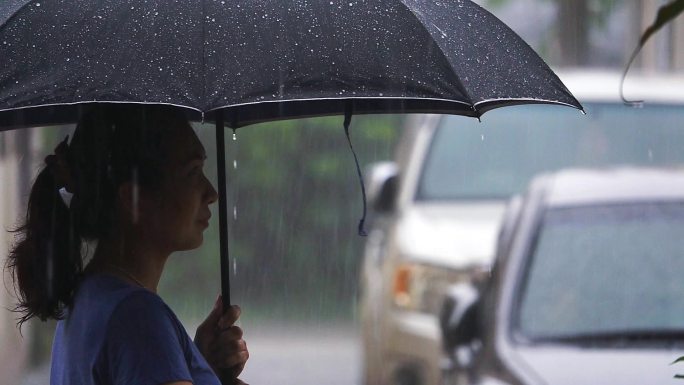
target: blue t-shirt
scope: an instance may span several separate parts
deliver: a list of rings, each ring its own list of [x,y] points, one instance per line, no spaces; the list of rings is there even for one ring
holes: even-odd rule
[[[86,277],[79,287],[72,307],[64,320],[58,322],[52,350],[51,385],[158,385],[175,381],[189,381],[196,385],[220,385],[220,382],[175,315],[159,296],[143,288],[131,285],[115,277],[103,274],[94,274]]]

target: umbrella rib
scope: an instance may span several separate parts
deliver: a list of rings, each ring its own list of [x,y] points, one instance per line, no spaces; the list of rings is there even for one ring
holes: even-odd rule
[[[474,103],[475,108],[476,107],[483,104],[500,101],[523,102],[527,101],[528,102],[536,102],[546,104],[553,104],[571,107],[579,110],[583,111],[583,109],[569,103],[564,102],[556,100],[547,99],[531,98],[490,98]]]
[[[445,61],[447,62],[452,71],[452,75],[456,78],[457,82],[457,86],[459,90],[463,95],[469,101],[469,105],[475,110],[475,105],[471,97],[465,88],[456,70],[448,59],[444,51],[438,42],[439,40],[432,33],[422,21],[416,13],[410,6],[406,4],[404,0],[398,1],[413,15],[420,25],[428,34],[432,38],[435,45],[436,45]]]
[[[441,101],[460,104],[467,106],[472,106],[473,104],[457,100],[440,98],[420,97],[414,97],[410,98],[398,96],[394,97],[382,96],[383,97],[361,96],[352,97],[347,96],[343,97],[327,97],[303,98],[275,100],[267,100],[251,102],[237,103],[211,108],[205,112],[211,112],[225,108],[227,108],[270,103],[281,103],[294,102],[311,101],[334,100],[376,100],[422,100]],[[343,114],[341,111],[339,115]]]
[[[176,107],[190,109],[202,113],[203,110],[193,107],[186,105],[162,102],[157,102],[151,101],[147,102],[131,101],[120,101],[98,100],[88,100],[84,101],[70,102],[55,103],[51,103],[36,105],[24,106],[5,108],[1,108],[0,112],[5,112],[25,109],[47,107],[73,105],[95,103],[127,104],[161,105],[164,105]]]

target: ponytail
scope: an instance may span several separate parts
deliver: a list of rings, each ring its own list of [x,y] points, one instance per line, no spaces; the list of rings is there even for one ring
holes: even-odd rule
[[[38,175],[31,190],[25,222],[22,226],[15,230],[17,243],[13,247],[8,257],[7,266],[11,272],[16,293],[18,297],[18,303],[14,310],[22,314],[18,321],[19,327],[34,316],[44,321],[50,318],[62,320],[64,309],[71,304],[83,269],[81,255],[81,239],[75,230],[77,229],[72,212],[68,208],[59,191],[64,185],[60,180],[59,173],[55,171],[55,162],[48,157],[46,161],[47,165]]]

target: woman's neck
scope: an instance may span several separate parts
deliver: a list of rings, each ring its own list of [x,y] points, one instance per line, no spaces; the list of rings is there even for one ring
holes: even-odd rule
[[[168,258],[168,253],[159,252],[141,242],[121,237],[110,237],[99,241],[92,259],[86,268],[86,272],[101,272],[114,275],[125,280],[134,285],[141,286],[156,293],[165,263]]]

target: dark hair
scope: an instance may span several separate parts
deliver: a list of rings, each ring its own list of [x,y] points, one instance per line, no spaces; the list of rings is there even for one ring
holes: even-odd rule
[[[18,321],[19,326],[32,317],[61,319],[64,315],[64,309],[70,306],[83,273],[83,259],[81,252],[83,241],[99,240],[112,229],[118,188],[124,182],[133,181],[143,188],[155,188],[162,180],[162,166],[168,157],[164,140],[173,130],[189,123],[180,110],[170,106],[122,104],[101,104],[90,106],[79,121],[66,151],[46,158],[46,165],[37,176],[30,193],[25,223],[16,230],[16,242],[8,257],[7,266],[11,271],[19,302],[14,310],[22,314]],[[62,181],[55,169],[61,163],[67,165],[68,183]],[[59,191],[63,187],[73,194],[69,207],[63,200]],[[53,157],[62,157],[56,163]]]

